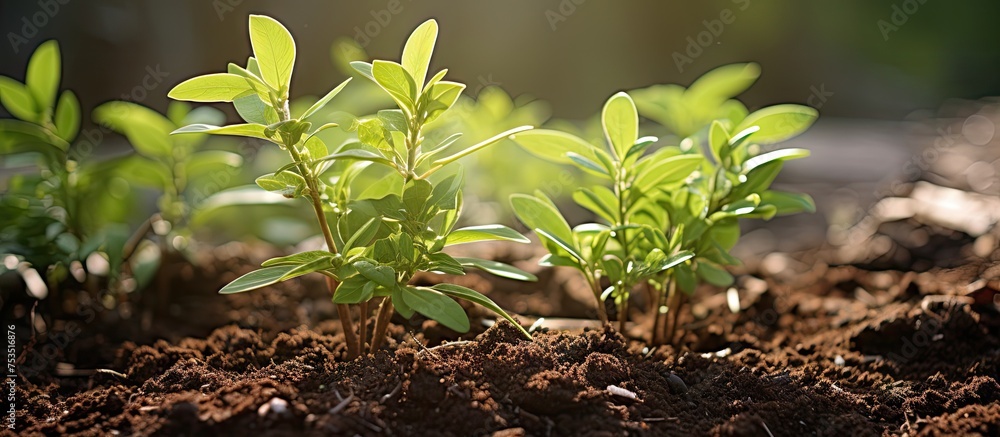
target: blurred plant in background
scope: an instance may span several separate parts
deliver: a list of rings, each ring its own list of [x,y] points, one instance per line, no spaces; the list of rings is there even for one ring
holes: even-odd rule
[[[25,168],[5,182],[5,190],[0,200],[0,254],[12,255],[25,262],[17,267],[18,271],[35,270],[45,279],[44,285],[32,280],[33,275],[26,275],[29,289],[37,299],[59,291],[63,282],[71,278],[82,284],[87,279],[87,257],[97,254],[109,262],[111,276],[117,275],[127,231],[123,223],[130,204],[116,180],[108,175],[104,166],[89,160],[94,144],[87,142],[74,147],[81,125],[81,106],[71,90],[59,92],[61,61],[58,42],[48,41],[39,46],[29,61],[25,83],[0,75],[0,104],[17,119],[0,120],[0,155],[5,168]],[[5,260],[4,265],[16,264]]]

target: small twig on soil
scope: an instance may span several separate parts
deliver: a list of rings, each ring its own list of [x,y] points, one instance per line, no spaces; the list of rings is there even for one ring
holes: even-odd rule
[[[339,393],[337,391],[338,399],[342,399],[337,405],[329,410],[329,414],[333,415],[337,414],[349,405],[354,398],[353,393],[346,398],[341,398]]]
[[[107,374],[115,376],[124,380],[128,379],[127,375],[110,369],[63,369],[56,372],[58,376],[90,376],[99,373]]]
[[[432,352],[439,349],[458,347],[464,346],[472,343],[472,341],[464,340],[455,341],[441,344],[440,345],[428,348],[425,347],[424,349],[418,352],[418,356],[424,353],[425,352]],[[437,354],[434,355],[440,358]]]
[[[379,401],[380,404],[383,404],[397,394],[400,390],[402,385],[402,381],[399,381],[392,391],[389,393],[381,397]]]
[[[773,433],[770,430],[766,424],[762,420],[761,423],[767,433],[770,437],[774,437]]]
[[[668,421],[675,422],[679,423],[680,421],[678,417],[653,417],[649,418],[645,418],[640,421],[645,422],[659,422]]]
[[[414,335],[413,331],[407,331],[410,337],[419,347],[421,350],[417,354],[418,357],[422,356],[422,353],[429,350],[431,354],[440,359],[441,357],[429,349],[422,343],[417,340]]]

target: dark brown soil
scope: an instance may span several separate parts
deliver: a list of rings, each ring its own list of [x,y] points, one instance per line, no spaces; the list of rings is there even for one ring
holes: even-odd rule
[[[994,299],[1000,263],[983,260],[964,263],[963,267],[915,273],[830,266],[810,254],[768,260],[739,278],[740,313],[731,313],[724,294],[705,289],[696,297],[681,348],[648,348],[644,342],[606,329],[537,332],[530,343],[504,322],[485,329],[486,312],[467,305],[474,320],[473,332],[460,336],[430,321],[396,319],[387,346],[376,354],[345,363],[341,329],[323,286],[315,280],[294,281],[261,291],[229,296],[215,295],[216,288],[266,255],[233,247],[198,266],[180,266],[165,315],[143,330],[127,319],[114,328],[88,325],[40,372],[18,380],[17,433],[25,435],[714,435],[1000,435],[1000,319]],[[538,288],[471,275],[457,280],[484,291],[506,307],[524,313],[587,317],[590,303],[563,290],[574,282],[572,273],[549,271]],[[498,249],[492,255],[529,268],[535,252],[509,253]],[[34,347],[40,350],[52,340],[42,339]],[[90,372],[100,367],[121,373]]]

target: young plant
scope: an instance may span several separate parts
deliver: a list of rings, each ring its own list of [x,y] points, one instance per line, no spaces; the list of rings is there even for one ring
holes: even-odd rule
[[[59,91],[61,76],[61,60],[58,42],[51,40],[41,44],[32,55],[28,63],[25,83],[0,75],[0,103],[15,119],[0,119],[0,155],[8,165],[30,165],[38,167],[29,174],[15,175],[6,181],[6,189],[0,200],[0,254],[13,254],[21,257],[47,278],[50,292],[58,290],[60,283],[68,277],[70,264],[83,260],[92,253],[102,249],[110,257],[113,274],[121,258],[121,245],[126,236],[119,226],[110,226],[109,222],[120,220],[126,207],[122,202],[107,195],[110,180],[100,173],[101,167],[80,159],[89,149],[71,147],[80,130],[81,116],[80,104],[74,93],[68,90]]]
[[[607,184],[577,189],[573,195],[574,201],[603,219],[604,223],[588,223],[571,228],[551,200],[540,191],[533,195],[512,195],[511,202],[515,213],[524,224],[536,232],[549,253],[542,261],[543,265],[572,267],[581,271],[592,289],[601,321],[608,322],[605,302],[610,296],[616,304],[620,330],[624,331],[628,315],[629,296],[635,286],[645,283],[691,258],[693,253],[681,249],[681,239],[670,239],[658,222],[650,220],[640,212],[649,207],[652,194],[677,189],[703,163],[700,155],[683,155],[673,149],[665,149],[647,154],[649,147],[658,139],[651,137],[638,138],[638,117],[636,107],[627,93],[618,93],[610,98],[604,106],[601,117],[607,145],[600,148],[568,133],[551,130],[537,130],[516,134],[511,138],[534,155],[556,162],[571,164],[604,180]],[[602,278],[608,279],[607,289],[602,286]]]
[[[314,129],[309,119],[347,85],[348,79],[297,117],[289,112],[289,85],[296,51],[291,34],[271,17],[250,16],[250,32],[254,53],[246,68],[230,64],[229,73],[200,76],[181,83],[169,93],[171,98],[204,102],[232,101],[247,123],[227,126],[191,125],[174,132],[249,136],[270,141],[287,151],[292,162],[256,180],[261,187],[291,198],[306,198],[313,207],[327,250],[305,252],[266,261],[262,268],[237,279],[219,291],[226,294],[247,291],[314,272],[326,275],[347,337],[348,357],[356,357],[366,345],[369,306],[374,298],[381,302],[369,350],[379,348],[394,310],[409,318],[416,311],[460,332],[470,329],[465,311],[450,297],[458,297],[486,306],[509,320],[514,321],[488,298],[472,290],[444,283],[433,287],[414,287],[407,284],[415,272],[427,270],[461,275],[466,267],[477,267],[493,273],[530,281],[533,276],[507,265],[476,259],[456,259],[440,251],[446,246],[484,240],[528,241],[514,231],[499,225],[454,229],[461,209],[461,175],[440,172],[447,165],[508,135],[510,131],[442,158],[433,159],[449,145],[424,153],[422,128],[454,104],[465,85],[443,81],[444,70],[425,82],[428,65],[437,35],[437,24],[432,20],[421,25],[405,44],[402,65],[390,61],[355,62],[353,67],[384,89],[400,107],[396,110],[380,111],[376,117],[355,120],[350,129],[356,131],[360,142],[346,144],[331,154],[317,133],[337,125],[330,122]],[[352,180],[370,165],[388,168],[391,173],[366,191],[367,198],[352,195]],[[356,332],[347,304],[360,304],[362,328]]]
[[[705,147],[695,147],[705,158],[698,173],[685,190],[658,193],[654,201],[662,210],[660,217],[664,229],[678,236],[682,249],[692,251],[698,255],[689,262],[681,265],[664,276],[659,292],[654,322],[654,342],[674,342],[680,307],[686,297],[693,293],[700,281],[721,287],[729,287],[735,278],[722,266],[740,264],[729,253],[740,237],[739,219],[757,218],[767,220],[775,216],[816,211],[812,199],[806,194],[777,191],[768,189],[786,161],[807,157],[810,151],[803,149],[783,149],[761,153],[764,147],[786,140],[806,130],[816,119],[817,111],[802,105],[785,104],[763,108],[737,121],[716,120],[711,123]]]
[[[439,284],[432,287],[410,287],[409,282],[415,273],[425,271],[464,275],[465,268],[477,268],[502,277],[520,280],[535,280],[534,276],[506,264],[473,258],[455,258],[442,251],[445,247],[479,241],[504,240],[528,243],[527,238],[502,225],[474,226],[454,229],[461,215],[463,177],[458,169],[449,168],[452,163],[516,133],[528,130],[531,126],[518,127],[464,148],[453,147],[461,133],[452,134],[437,144],[426,144],[424,137],[425,128],[453,106],[465,88],[464,84],[443,80],[448,70],[442,70],[427,79],[429,65],[438,34],[438,22],[429,19],[415,30],[404,45],[402,63],[380,60],[369,63],[358,61],[350,63],[360,74],[375,83],[393,99],[399,109],[378,111],[377,116],[358,120],[355,125],[361,145],[339,153],[358,156],[391,170],[382,183],[365,191],[366,198],[351,200],[338,228],[359,231],[340,234],[353,240],[360,234],[353,248],[354,254],[340,274],[344,280],[334,297],[335,302],[360,304],[365,315],[369,300],[380,298],[381,302],[373,337],[373,349],[381,342],[393,309],[409,319],[415,311],[456,331],[465,332],[470,328],[465,311],[451,298],[460,298],[486,307],[520,327],[513,319],[488,298],[473,290],[452,284]]]

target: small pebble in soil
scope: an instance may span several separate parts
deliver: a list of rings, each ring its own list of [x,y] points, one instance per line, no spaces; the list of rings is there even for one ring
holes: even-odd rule
[[[279,415],[284,414],[287,410],[288,402],[278,397],[274,397],[269,401],[259,407],[257,411],[258,415],[262,417],[267,415],[268,413],[272,412]]]
[[[670,389],[674,394],[683,394],[687,392],[688,388],[684,381],[677,375],[673,373],[670,373],[667,378],[667,382]]]
[[[846,361],[845,360],[841,355],[837,355],[835,358],[834,362],[836,366],[841,367],[845,366],[846,365]]]

